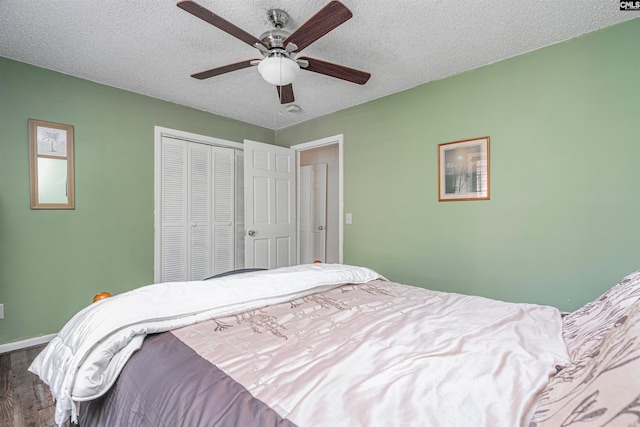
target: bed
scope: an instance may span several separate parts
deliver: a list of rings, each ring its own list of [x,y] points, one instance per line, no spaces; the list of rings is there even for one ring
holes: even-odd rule
[[[29,367],[49,385],[56,400],[56,422],[79,419],[81,427],[102,426],[503,426],[514,427],[640,425],[640,272],[632,273],[598,299],[563,317],[555,307],[503,302],[480,297],[440,292],[391,282],[369,268],[342,265],[318,264],[263,271],[253,271],[201,281],[151,285],[94,303],[75,315]]]

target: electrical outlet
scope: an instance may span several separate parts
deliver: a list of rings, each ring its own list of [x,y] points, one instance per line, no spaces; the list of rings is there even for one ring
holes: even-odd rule
[[[0,304],[0,319],[4,319],[4,304]]]

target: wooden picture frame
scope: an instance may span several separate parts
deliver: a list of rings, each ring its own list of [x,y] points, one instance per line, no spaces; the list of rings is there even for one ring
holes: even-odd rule
[[[70,125],[29,119],[29,148],[30,170],[30,191],[31,209],[75,209],[74,162],[74,127]]]
[[[490,200],[490,173],[489,136],[470,139],[438,144],[438,201]]]

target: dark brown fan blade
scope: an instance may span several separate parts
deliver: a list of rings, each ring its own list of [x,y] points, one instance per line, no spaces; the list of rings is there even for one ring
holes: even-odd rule
[[[290,42],[296,44],[298,52],[302,50],[340,25],[352,17],[352,12],[339,1],[333,0],[302,25],[286,38],[283,44],[285,47]]]
[[[299,60],[304,60],[308,61],[308,67],[300,69],[314,72],[336,78],[352,82],[363,86],[369,79],[371,74],[366,72],[340,65],[308,57],[300,57]]]
[[[280,103],[283,104],[290,103],[295,101],[292,84],[289,84],[285,86],[276,86]]]
[[[177,3],[177,6],[208,23],[252,46],[256,43],[265,45],[262,41],[219,16],[193,1],[189,0],[182,0]]]
[[[197,73],[191,75],[191,77],[201,80],[205,79],[226,73],[250,67],[253,61],[260,61],[257,59],[253,59],[230,64],[223,66],[207,70]]]

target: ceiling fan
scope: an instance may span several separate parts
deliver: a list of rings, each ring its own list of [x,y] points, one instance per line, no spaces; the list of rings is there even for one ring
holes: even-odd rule
[[[275,29],[266,32],[257,38],[191,0],[181,0],[176,4],[180,8],[248,44],[259,50],[264,59],[251,59],[234,63],[192,74],[194,78],[201,80],[257,65],[259,73],[269,83],[275,85],[281,104],[295,102],[292,83],[301,69],[314,72],[362,85],[366,83],[370,77],[370,73],[309,57],[295,58],[298,53],[352,17],[352,12],[339,1],[333,0],[292,33],[283,30],[290,16],[284,11],[279,9],[268,10],[268,16]]]

